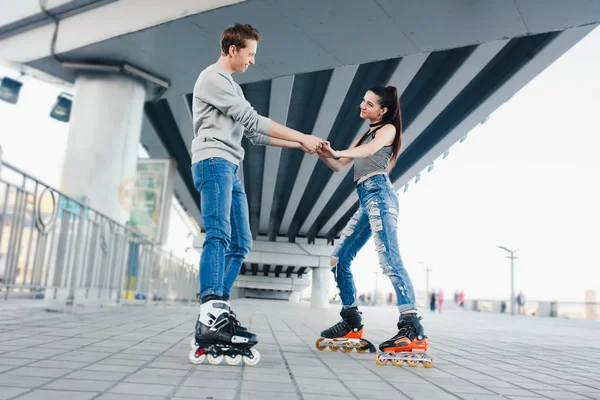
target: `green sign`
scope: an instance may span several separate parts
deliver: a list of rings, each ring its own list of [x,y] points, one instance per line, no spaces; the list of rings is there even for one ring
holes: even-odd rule
[[[138,160],[130,213],[130,226],[153,242],[163,244],[167,238],[168,227],[175,174],[175,161],[166,159],[142,159]]]

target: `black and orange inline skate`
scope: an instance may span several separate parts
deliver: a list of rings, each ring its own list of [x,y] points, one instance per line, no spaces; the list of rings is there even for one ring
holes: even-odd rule
[[[321,338],[317,339],[315,345],[317,349],[321,351],[327,348],[334,352],[340,349],[345,352],[349,353],[354,349],[360,353],[376,351],[375,346],[369,341],[362,338],[363,333],[363,329],[361,313],[358,311],[358,307],[342,308],[340,313],[342,320],[331,327],[321,332]]]
[[[414,313],[402,314],[397,325],[399,330],[397,334],[388,340],[379,345],[380,352],[375,356],[375,360],[378,365],[385,365],[389,361],[395,366],[401,366],[404,362],[411,367],[416,367],[420,363],[427,368],[433,367],[433,360],[426,353],[428,346],[427,336],[425,336],[423,327],[420,322],[421,317],[419,317]]]

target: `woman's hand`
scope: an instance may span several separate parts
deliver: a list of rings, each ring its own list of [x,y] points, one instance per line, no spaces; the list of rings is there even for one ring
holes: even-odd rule
[[[338,158],[337,151],[333,150],[330,145],[330,142],[326,141],[324,141],[321,147],[317,150],[318,154],[323,156],[327,158]]]

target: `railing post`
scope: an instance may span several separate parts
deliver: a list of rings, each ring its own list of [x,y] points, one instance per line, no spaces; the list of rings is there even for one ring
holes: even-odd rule
[[[75,259],[71,273],[69,293],[67,300],[67,312],[72,312],[75,305],[75,301],[77,285],[77,281],[79,276],[79,270],[82,268],[84,251],[83,246],[85,244],[84,235],[87,218],[88,205],[89,201],[85,196],[81,202],[83,207],[80,207],[79,222],[77,232],[77,237],[75,246]]]

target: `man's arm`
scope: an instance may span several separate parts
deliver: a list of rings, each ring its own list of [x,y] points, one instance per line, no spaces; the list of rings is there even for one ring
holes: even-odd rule
[[[278,123],[274,121],[271,121],[270,128],[268,134],[273,138],[282,139],[284,140],[297,142],[310,151],[315,151],[321,145],[322,141],[321,139],[315,136],[311,135],[307,135],[287,127]]]
[[[213,76],[210,76],[203,80],[197,92],[200,99],[205,102],[212,105],[218,109],[223,113],[242,125],[246,130],[246,137],[251,132],[255,132],[275,138],[296,142],[307,148],[308,150],[313,151],[321,144],[321,140],[315,136],[307,135],[287,127],[258,114],[250,104],[236,93],[230,81],[223,75],[217,73]],[[256,140],[263,143],[262,139],[257,137]]]
[[[299,143],[276,138],[270,137],[270,143],[267,145],[274,147],[286,148],[297,149],[302,150],[310,154],[314,154],[316,152],[314,151],[310,151]]]
[[[220,111],[240,124],[249,132],[258,132],[264,135],[268,134],[271,120],[258,114],[248,101],[238,95],[235,90],[231,82],[224,76],[219,73],[215,73],[206,77],[202,81],[196,91],[197,95],[202,101],[215,107]]]
[[[245,135],[250,141],[253,145],[259,145],[275,147],[297,149],[304,151],[309,154],[313,154],[317,151],[311,151],[298,142],[289,141],[281,139],[274,138],[269,136],[260,134],[255,132],[246,132]]]

